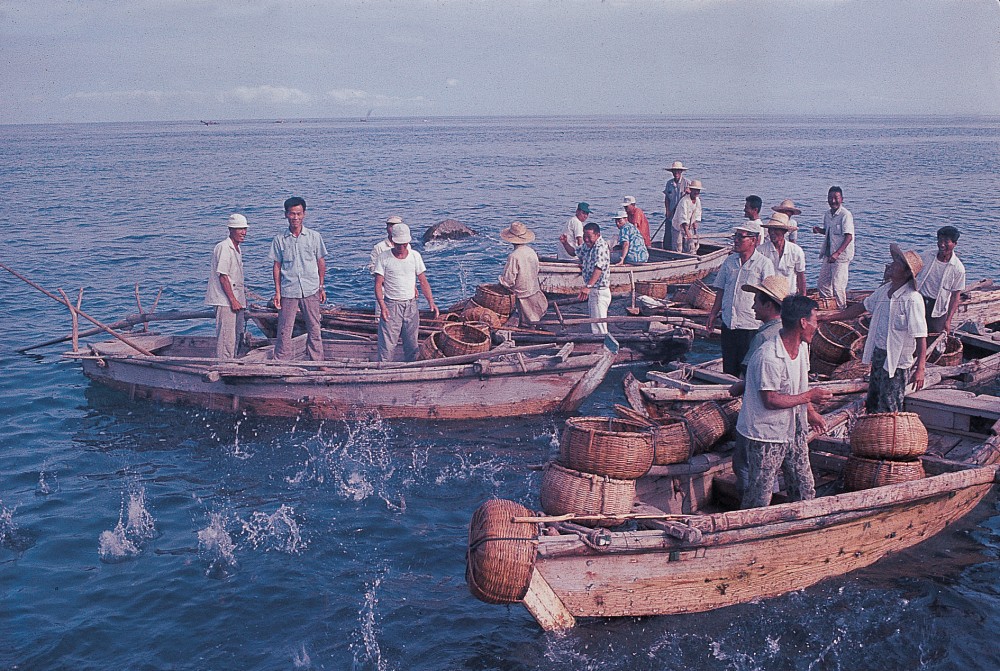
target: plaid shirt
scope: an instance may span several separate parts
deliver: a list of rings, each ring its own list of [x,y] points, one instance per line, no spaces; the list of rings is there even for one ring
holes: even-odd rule
[[[608,243],[600,236],[592,248],[586,242],[579,247],[577,251],[581,263],[583,279],[585,284],[589,283],[596,268],[600,268],[602,272],[600,278],[594,288],[608,288],[610,284],[609,270],[610,266],[610,249]]]

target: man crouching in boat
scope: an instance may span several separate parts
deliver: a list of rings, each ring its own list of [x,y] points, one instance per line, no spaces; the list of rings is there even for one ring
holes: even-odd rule
[[[227,222],[228,237],[214,247],[205,300],[205,305],[214,306],[216,311],[216,357],[220,359],[234,359],[245,331],[247,302],[242,257],[240,245],[246,237],[248,229],[247,219],[242,214],[231,214]]]
[[[829,400],[833,396],[827,389],[808,387],[809,345],[817,327],[816,302],[805,296],[794,295],[783,299],[781,311],[782,326],[777,337],[766,341],[752,354],[747,364],[746,389],[737,425],[738,450],[742,449],[747,461],[747,480],[742,487],[741,509],[769,505],[778,470],[784,465],[785,485],[791,501],[815,498],[815,487],[809,462],[807,437],[810,424],[820,430],[825,430],[825,422],[812,404]]]
[[[890,245],[891,262],[886,269],[887,281],[861,303],[854,304],[841,311],[819,315],[821,321],[850,321],[869,311],[872,316],[862,361],[871,365],[866,411],[870,413],[903,412],[906,386],[911,377],[916,390],[921,389],[924,385],[927,329],[923,298],[915,287],[915,280],[924,265],[921,257],[914,251],[903,251],[894,243]]]

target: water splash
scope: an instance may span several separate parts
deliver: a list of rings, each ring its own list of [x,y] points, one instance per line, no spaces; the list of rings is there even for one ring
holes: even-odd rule
[[[47,472],[48,464],[46,463],[39,472],[39,479],[35,489],[36,496],[46,496],[59,491],[59,484],[56,472]]]
[[[209,517],[209,523],[207,527],[198,531],[199,549],[199,554],[208,565],[206,572],[207,577],[219,579],[227,577],[232,568],[235,567],[235,543],[226,528],[227,522],[223,514],[212,512]]]
[[[104,530],[99,537],[99,555],[102,562],[115,563],[127,560],[140,554],[143,542],[156,537],[155,520],[146,507],[145,490],[141,485],[134,483],[129,486],[127,493],[123,493],[118,522],[113,530]]]
[[[290,505],[282,504],[274,513],[270,514],[257,511],[253,512],[250,519],[242,522],[242,526],[248,543],[256,549],[273,550],[290,554],[296,554],[307,547],[307,543],[302,537],[298,522],[294,519],[295,511]]]
[[[378,590],[381,585],[382,578],[378,577],[366,585],[364,602],[359,612],[359,630],[355,635],[356,640],[351,643],[351,648],[354,654],[354,668],[373,668],[379,671],[387,671],[390,667],[384,658],[379,644],[380,624],[377,613],[378,601]]]
[[[304,642],[298,650],[293,652],[292,661],[294,669],[306,669],[311,668],[312,664],[311,659],[307,651]]]
[[[8,509],[0,500],[0,546],[7,548],[15,552],[21,553],[34,546],[35,542],[34,536],[30,533],[24,530],[20,529],[14,520],[14,509]]]
[[[246,451],[242,448],[240,437],[240,430],[244,419],[240,419],[235,423],[234,430],[234,436],[232,445],[226,446],[226,451],[229,456],[242,460],[249,460],[254,456],[252,452]]]

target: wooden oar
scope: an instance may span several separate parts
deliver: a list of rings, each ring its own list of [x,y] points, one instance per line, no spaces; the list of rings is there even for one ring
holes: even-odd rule
[[[107,326],[112,329],[130,328],[138,324],[156,321],[179,321],[193,319],[205,319],[214,318],[215,314],[214,310],[209,309],[198,311],[169,311],[161,313],[150,312],[139,315],[130,315]],[[72,340],[72,334],[64,336],[21,348],[15,351],[22,353]],[[105,331],[100,326],[78,333],[78,337],[85,338]]]
[[[156,355],[137,344],[81,310],[79,310],[69,302],[53,294],[7,266],[0,262],[0,267],[37,290],[61,304],[65,305],[72,311],[88,320],[107,333],[139,352],[147,356],[156,356]]]
[[[636,294],[634,274],[630,269],[629,274],[631,290],[631,306],[626,308],[627,313],[632,316],[638,316],[640,312],[636,305]]]

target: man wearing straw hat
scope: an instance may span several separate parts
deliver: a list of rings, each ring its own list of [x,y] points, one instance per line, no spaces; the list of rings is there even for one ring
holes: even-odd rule
[[[624,196],[623,200],[622,207],[627,213],[629,223],[633,224],[642,235],[644,243],[647,248],[651,247],[651,241],[649,224],[647,216],[642,209],[638,207],[634,196]]]
[[[698,225],[702,219],[702,202],[699,196],[702,190],[702,183],[698,180],[692,180],[687,187],[687,194],[679,202],[675,209],[671,220],[673,247],[674,251],[692,254],[696,254],[699,246],[697,231]]]
[[[674,161],[668,169],[672,174],[672,179],[668,180],[663,191],[665,214],[664,223],[665,231],[662,245],[664,249],[674,249],[674,244],[672,238],[672,221],[677,206],[688,190],[689,182],[683,174],[687,169],[681,161]]]
[[[828,204],[830,209],[824,214],[823,227],[813,226],[813,232],[825,236],[820,253],[821,266],[818,279],[818,290],[821,297],[834,297],[840,309],[846,307],[849,265],[855,254],[855,228],[852,213],[843,206],[843,193],[840,186],[832,186],[828,193]]]
[[[778,275],[785,277],[793,294],[806,295],[805,258],[804,251],[796,244],[787,239],[787,235],[792,229],[789,218],[785,213],[774,212],[764,226],[768,236],[758,250],[764,255],[771,260]]]
[[[515,220],[511,225],[500,232],[500,237],[515,247],[509,255],[503,272],[499,278],[499,283],[510,290],[516,297],[520,323],[523,325],[538,322],[547,310],[548,302],[540,287],[538,277],[538,256],[529,245],[535,238],[535,234],[521,222]]]
[[[757,285],[767,277],[775,274],[773,264],[757,250],[761,228],[755,222],[749,221],[740,224],[734,228],[733,253],[726,258],[716,275],[713,286],[716,290],[716,298],[708,316],[707,327],[711,332],[717,318],[721,317],[721,346],[723,358],[723,371],[731,375],[738,376],[740,372],[740,364],[746,356],[750,343],[761,324],[755,317],[752,308],[753,296],[740,288],[746,284]]]
[[[746,459],[746,480],[742,487],[741,509],[769,505],[778,470],[785,462],[786,489],[791,500],[806,500],[815,496],[806,440],[811,425],[823,430],[825,423],[812,404],[829,400],[832,396],[830,391],[820,388],[808,388],[809,346],[817,327],[816,302],[806,296],[789,296],[782,302],[781,315],[782,326],[777,337],[765,341],[748,360],[746,390],[736,428],[737,440]]]
[[[802,213],[792,199],[785,199],[780,203],[770,209],[775,212],[779,212],[785,214],[789,217],[788,221],[790,229],[786,237],[787,240],[797,243],[797,233],[798,229],[797,222],[793,217]]]
[[[891,262],[886,269],[887,281],[861,303],[854,304],[838,312],[822,314],[819,318],[824,321],[850,320],[859,317],[867,311],[871,313],[871,321],[863,355],[863,362],[871,365],[866,410],[871,413],[900,412],[904,410],[904,396],[907,385],[911,378],[916,391],[924,385],[927,329],[923,299],[915,287],[915,280],[924,265],[916,251],[903,251],[895,242],[890,247]]]
[[[401,337],[406,361],[415,361],[418,352],[419,314],[416,286],[418,281],[435,319],[439,316],[426,275],[426,268],[419,253],[410,248],[411,234],[408,226],[401,223],[392,225],[389,236],[393,248],[378,257],[374,270],[375,279],[374,290],[380,316],[377,335],[378,361],[392,361],[397,344]]]
[[[214,306],[216,311],[216,357],[220,359],[233,359],[236,355],[245,330],[247,301],[242,256],[240,245],[245,239],[248,231],[248,222],[244,215],[234,213],[229,216],[227,224],[228,237],[214,247],[205,300],[205,305]]]

